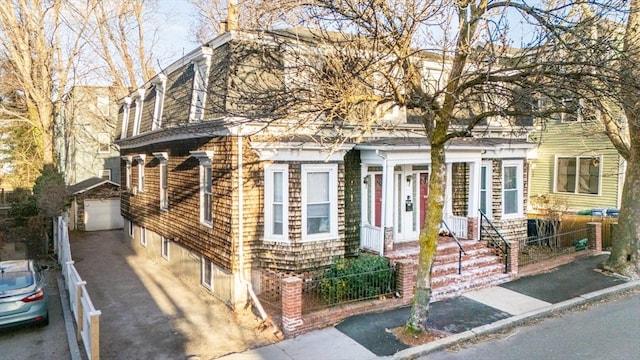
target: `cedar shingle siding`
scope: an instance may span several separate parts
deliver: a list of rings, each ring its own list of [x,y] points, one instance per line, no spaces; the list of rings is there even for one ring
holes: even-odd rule
[[[163,128],[166,128],[186,123],[189,117],[193,83],[193,64],[190,63],[185,65],[173,73],[168,75],[166,87],[166,92],[164,102],[163,121]]]
[[[345,187],[344,185],[345,197],[344,205],[345,211],[345,254],[350,255],[357,254],[360,247],[361,200],[361,190],[362,186],[360,160],[360,151],[351,150],[345,156]]]
[[[125,192],[122,201],[122,215],[134,222],[174,241],[185,247],[209,258],[218,266],[227,270],[231,270],[231,214],[231,200],[229,196],[232,192],[231,178],[232,174],[231,164],[232,151],[230,138],[216,138],[209,140],[200,139],[153,145],[139,151],[129,150],[122,155],[132,155],[146,153],[145,176],[145,190],[134,195]],[[213,183],[212,228],[200,223],[200,178],[199,161],[190,154],[190,150],[213,150],[214,154],[212,165]],[[168,152],[169,186],[169,211],[161,211],[159,201],[159,160],[153,157],[152,152]],[[137,160],[132,163],[132,185],[137,184]]]

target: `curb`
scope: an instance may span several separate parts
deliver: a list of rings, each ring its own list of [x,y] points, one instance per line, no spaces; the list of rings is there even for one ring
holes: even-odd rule
[[[68,344],[71,357],[71,360],[83,360],[76,340],[76,333],[73,318],[71,314],[71,310],[69,306],[69,301],[65,289],[65,285],[61,275],[58,273],[57,279],[58,285],[58,289],[60,294],[61,304],[63,310],[63,314],[65,325]]]
[[[608,296],[614,295],[625,291],[640,288],[640,280],[636,280],[608,288],[589,293],[536,310],[497,321],[493,323],[477,327],[467,331],[449,336],[439,340],[400,351],[393,355],[390,359],[412,359],[438,351],[454,345],[458,343],[467,341],[477,337],[498,332],[508,328],[516,326],[534,319],[544,318],[563,311],[579,306],[597,301]]]

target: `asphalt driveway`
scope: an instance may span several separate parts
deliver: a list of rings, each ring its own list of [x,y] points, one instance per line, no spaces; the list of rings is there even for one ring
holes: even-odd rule
[[[71,233],[72,257],[82,278],[87,281],[87,287],[96,308],[102,312],[100,320],[100,351],[102,359],[211,359],[230,353],[268,344],[276,340],[269,331],[259,331],[257,319],[248,311],[233,312],[224,304],[195,286],[186,284],[164,267],[134,253],[125,243],[122,230],[96,232]]]

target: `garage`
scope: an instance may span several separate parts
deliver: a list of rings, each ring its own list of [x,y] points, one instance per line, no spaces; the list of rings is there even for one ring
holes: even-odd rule
[[[123,219],[120,213],[120,199],[84,199],[84,211],[85,231],[91,231],[117,229],[123,227]]]
[[[90,178],[76,184],[69,186],[67,190],[72,199],[71,204],[69,222],[69,229],[73,230],[88,231],[92,231],[118,229],[123,227],[123,219],[120,213],[120,188],[118,184],[106,179],[96,178]]]

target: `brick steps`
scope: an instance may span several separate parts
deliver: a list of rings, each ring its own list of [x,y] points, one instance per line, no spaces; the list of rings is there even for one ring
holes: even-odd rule
[[[502,283],[510,280],[510,275],[504,273],[504,264],[501,257],[496,255],[496,250],[488,247],[486,243],[473,240],[459,240],[465,252],[462,256],[461,269],[461,274],[458,274],[459,248],[456,242],[452,238],[441,237],[438,244],[436,258],[432,271],[432,299],[437,300],[458,296],[465,292]],[[412,247],[403,243],[399,250],[386,255],[394,262],[400,261],[411,264],[417,264],[419,248],[416,242]]]

